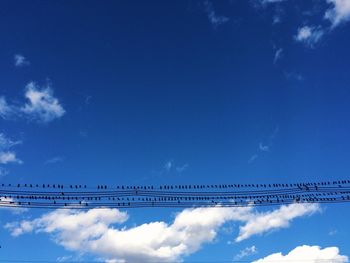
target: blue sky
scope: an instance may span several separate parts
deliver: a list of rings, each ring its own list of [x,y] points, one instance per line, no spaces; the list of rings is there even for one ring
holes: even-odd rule
[[[31,183],[138,184],[245,183],[318,181],[348,178],[350,149],[349,122],[350,0],[264,0],[202,1],[198,0],[174,1],[107,1],[2,1],[0,5],[0,182],[5,183]],[[350,255],[348,217],[350,213],[347,205],[295,205],[271,209],[209,209],[179,210],[165,209],[66,211],[0,209],[0,259],[64,261],[153,262],[239,260],[265,262],[304,259],[314,262],[316,257],[345,263]]]

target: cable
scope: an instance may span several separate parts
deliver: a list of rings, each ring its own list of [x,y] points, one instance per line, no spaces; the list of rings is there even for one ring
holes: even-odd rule
[[[0,189],[0,207],[25,208],[69,209],[112,208],[135,208],[172,207],[176,208],[197,207],[229,207],[262,206],[280,205],[296,203],[348,203],[350,199],[350,180],[341,180],[330,182],[320,182],[296,184],[244,184],[222,185],[178,185],[156,186],[123,186],[111,187],[104,185],[99,185],[93,190],[85,185],[72,185],[66,190],[63,184],[1,184]]]

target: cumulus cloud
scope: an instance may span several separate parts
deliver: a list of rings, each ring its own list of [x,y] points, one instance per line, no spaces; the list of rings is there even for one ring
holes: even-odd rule
[[[326,1],[332,5],[332,7],[326,11],[325,15],[325,19],[328,19],[332,24],[332,28],[336,27],[337,26],[342,23],[346,22],[350,20],[350,1],[348,0],[328,0]]]
[[[107,226],[113,223],[124,223],[128,218],[127,214],[116,209],[92,209],[85,212],[81,212],[74,210],[56,210],[31,221],[23,221],[19,223],[10,223],[5,225],[5,227],[11,230],[13,236],[18,236],[24,233],[35,231],[35,232],[58,233],[55,237],[55,241],[61,244],[65,247],[72,250],[79,249],[79,245],[86,243],[105,232],[108,230]]]
[[[300,42],[310,47],[312,47],[319,41],[320,41],[324,34],[324,30],[320,27],[308,26],[304,26],[299,28],[297,33],[295,36],[295,40],[298,42]]]
[[[215,11],[211,2],[210,1],[206,1],[204,2],[205,8],[205,10],[207,14],[209,20],[212,25],[216,27],[217,26],[227,23],[230,19],[228,17],[220,15],[217,15]]]
[[[293,205],[282,207],[274,211],[263,213],[256,212],[252,207],[234,208],[206,208],[186,209],[176,215],[172,223],[158,221],[147,223],[129,228],[124,227],[116,228],[114,224],[120,224],[128,220],[128,215],[116,209],[93,209],[86,212],[71,210],[58,210],[45,214],[41,217],[33,220],[26,220],[6,224],[6,227],[14,237],[30,232],[51,234],[56,243],[70,250],[83,253],[88,252],[102,257],[107,260],[125,262],[143,262],[158,261],[167,262],[174,261],[199,250],[203,244],[214,241],[221,226],[230,221],[237,221],[246,224],[240,229],[239,240],[245,239],[252,235],[283,227],[287,227],[293,218],[307,214],[310,210],[314,210],[313,205],[307,205],[295,204],[304,208],[298,209]],[[282,217],[282,223],[271,222],[276,220],[273,216],[269,217],[269,214]]]
[[[53,91],[49,86],[45,88],[39,88],[34,82],[30,82],[26,87],[25,97],[26,97],[28,101],[22,108],[21,106],[21,111],[32,119],[43,122],[49,122],[57,118],[62,117],[65,113],[65,111],[59,102],[58,99],[53,96]]]
[[[253,263],[284,262],[293,263],[306,262],[315,263],[319,262],[330,263],[344,263],[348,262],[348,257],[343,255],[339,255],[339,249],[336,247],[328,247],[323,249],[318,246],[312,246],[302,245],[304,246],[299,246],[292,250],[286,256],[281,253],[275,253],[270,255],[266,257],[253,262]]]
[[[17,67],[21,67],[29,65],[30,63],[23,55],[19,54],[15,54],[14,57],[14,65]]]

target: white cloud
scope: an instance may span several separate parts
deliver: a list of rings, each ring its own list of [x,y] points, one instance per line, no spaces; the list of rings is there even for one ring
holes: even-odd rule
[[[273,16],[272,23],[275,25],[281,22],[281,16],[277,14]]]
[[[286,0],[257,0],[259,1],[263,4],[270,4],[277,3],[285,1]]]
[[[252,163],[253,162],[258,158],[258,154],[253,154],[255,155],[252,155],[250,159],[249,158],[248,163]]]
[[[84,262],[83,258],[81,254],[80,254],[76,256],[70,255],[62,256],[57,258],[56,261],[59,262]]]
[[[0,134],[0,150],[4,149],[8,149],[14,146],[22,143],[22,141],[14,141],[6,137],[5,134],[1,133]]]
[[[9,105],[4,97],[0,97],[0,117],[4,119],[6,119],[13,115],[14,112],[13,107],[12,107]]]
[[[12,117],[18,117],[27,118],[41,122],[49,122],[64,115],[65,111],[58,99],[53,96],[53,91],[50,86],[43,88],[38,87],[34,82],[30,82],[30,83],[26,85],[25,94],[24,94],[28,102],[22,106],[12,105],[8,104],[4,96],[0,97],[0,117],[4,119],[8,119]]]
[[[21,164],[22,162],[21,160],[16,157],[16,153],[11,151],[4,151],[0,152],[0,164],[16,163]]]
[[[239,252],[234,258],[235,261],[237,261],[243,258],[257,253],[257,250],[255,246],[250,246],[252,247],[247,247]]]
[[[23,55],[19,54],[15,54],[14,57],[14,65],[17,67],[21,67],[29,65],[30,63]]]
[[[20,141],[14,141],[8,138],[2,133],[0,133],[0,164],[4,164],[13,163],[21,164],[22,162],[21,160],[16,157],[16,153],[13,151],[11,151],[7,150],[14,146],[23,143]],[[5,173],[1,175],[3,175],[6,173],[4,172]]]
[[[164,165],[164,169],[167,173],[168,172],[172,169],[173,165],[173,161],[171,160],[169,161],[167,161]]]
[[[9,211],[14,214],[18,214],[17,215],[25,212],[29,210],[27,208],[23,208],[19,207],[15,204],[9,204],[9,202],[15,202],[15,199],[8,197],[0,197],[0,203],[0,208],[1,210],[5,210]],[[3,206],[6,204],[8,206]],[[1,203],[1,202],[5,202],[3,203]]]
[[[331,236],[333,236],[337,234],[339,232],[335,229],[331,230],[330,230],[328,234]]]
[[[34,83],[30,82],[26,87],[25,97],[30,101],[24,105],[21,109],[22,113],[23,112],[32,119],[44,122],[48,122],[61,117],[65,114],[65,111],[59,102],[58,99],[53,96],[53,91],[49,86],[45,88],[41,89]]]
[[[22,143],[22,141],[14,141],[6,137],[4,133],[0,133],[0,165],[12,163],[22,164],[23,162],[19,159],[17,157],[15,152],[8,150],[14,146]],[[9,173],[7,170],[0,166],[0,176],[3,176]]]
[[[287,79],[294,81],[302,81],[304,80],[304,76],[302,74],[292,71],[290,72],[284,72],[285,75]]]
[[[113,223],[124,223],[128,218],[127,214],[116,209],[92,209],[85,212],[81,212],[74,210],[56,210],[31,221],[23,221],[19,223],[12,223],[6,224],[6,228],[11,229],[11,234],[14,236],[18,236],[25,233],[35,231],[35,232],[58,233],[54,240],[67,248],[73,250],[79,249],[79,245],[87,242],[99,236],[108,230],[107,226]]]
[[[129,228],[123,227],[119,229],[113,225],[125,222],[129,218],[127,214],[116,209],[93,209],[86,212],[69,210],[58,210],[45,214],[41,217],[33,220],[24,220],[20,222],[8,223],[5,227],[10,230],[14,237],[28,232],[47,233],[51,235],[57,243],[70,250],[83,253],[88,252],[101,256],[105,259],[123,262],[144,262],[157,261],[168,262],[177,260],[184,256],[198,251],[203,244],[214,241],[221,226],[230,221],[238,221],[246,224],[240,230],[240,239],[247,238],[252,235],[287,226],[293,218],[307,214],[314,205],[300,205],[302,209],[297,209],[294,204],[290,206],[284,206],[277,210],[264,213],[255,212],[252,207],[234,208],[206,208],[186,209],[176,215],[175,219],[171,224],[161,221],[147,223]],[[269,214],[282,217],[283,223],[268,222],[268,220],[277,221],[272,217],[268,217]],[[254,231],[249,230],[254,227]]]
[[[333,28],[342,23],[346,22],[350,20],[350,1],[348,0],[327,0],[328,3],[332,4],[332,8],[328,9],[325,14],[325,18],[329,20],[332,24],[332,28]]]
[[[168,174],[176,172],[178,174],[180,174],[186,171],[189,166],[188,164],[178,165],[175,161],[171,159],[171,160],[166,161],[163,166],[162,170],[159,171],[159,174],[164,174],[164,173]]]
[[[304,26],[299,28],[296,37],[295,35],[295,40],[304,44],[310,47],[312,47],[322,38],[324,34],[324,30],[320,27],[306,26]]]
[[[286,1],[287,0],[252,0],[250,1],[253,6],[253,7],[258,8],[265,8],[269,6],[273,6],[275,8],[280,8],[279,4]],[[277,18],[278,21],[276,21],[277,23],[280,22],[279,19],[280,17]],[[275,20],[275,17],[272,19]]]
[[[51,158],[45,161],[45,164],[53,164],[61,162],[63,162],[63,158],[59,156],[57,156],[52,158]]]
[[[294,249],[284,256],[282,253],[275,253],[270,255],[266,257],[253,262],[254,263],[284,262],[293,263],[305,262],[314,263],[322,262],[325,263],[344,263],[348,262],[348,257],[343,255],[339,255],[339,249],[336,247],[328,247],[323,249],[318,246],[312,246],[302,245],[304,246],[299,246]]]
[[[259,144],[259,150],[265,152],[269,151],[270,149],[269,145],[264,145],[261,141]]]
[[[273,63],[276,64],[278,60],[282,58],[283,54],[283,49],[281,48],[279,48],[275,51]]]
[[[9,173],[8,170],[2,167],[0,167],[0,178],[8,174]]]
[[[183,164],[185,165],[179,166],[176,167],[176,171],[179,173],[181,173],[188,169],[189,165],[187,164]]]
[[[311,215],[320,210],[319,204],[292,204],[287,206],[282,206],[278,209],[271,212],[263,213],[259,213],[249,218],[249,219],[245,225],[240,227],[239,235],[236,239],[236,242],[239,242],[248,238],[254,235],[260,234],[276,229],[285,228],[289,227],[291,221],[296,218],[307,215]]]
[[[44,232],[53,234],[57,243],[63,246],[67,249],[83,252],[91,252],[102,256],[107,259],[122,260],[126,260],[126,262],[147,262],[157,260],[164,262],[173,261],[182,255],[190,254],[198,250],[203,243],[212,241],[216,237],[218,228],[228,220],[246,220],[250,214],[251,208],[200,208],[196,209],[186,209],[177,215],[172,224],[159,221],[144,224],[131,228],[117,229],[109,225],[116,223],[122,223],[127,219],[127,215],[116,209],[91,210],[87,212],[69,211],[59,211],[57,210],[32,221],[25,221],[7,224],[5,227],[11,230],[12,236],[17,236],[27,232]]]
[[[211,2],[210,1],[206,1],[204,2],[205,8],[205,10],[207,14],[209,20],[212,25],[216,27],[217,26],[227,23],[230,19],[228,17],[220,15],[217,15],[213,8],[213,6]]]
[[[253,163],[261,154],[262,153],[266,153],[270,151],[273,145],[273,141],[277,135],[279,131],[279,127],[277,126],[269,136],[268,138],[264,140],[264,144],[263,142],[260,142],[257,149],[255,154],[252,155],[248,161],[248,163]]]

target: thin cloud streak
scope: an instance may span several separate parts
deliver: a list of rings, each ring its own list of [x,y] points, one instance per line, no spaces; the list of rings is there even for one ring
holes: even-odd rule
[[[15,54],[14,57],[14,65],[17,67],[21,67],[30,65],[30,63],[27,59],[27,58],[20,54]]]

